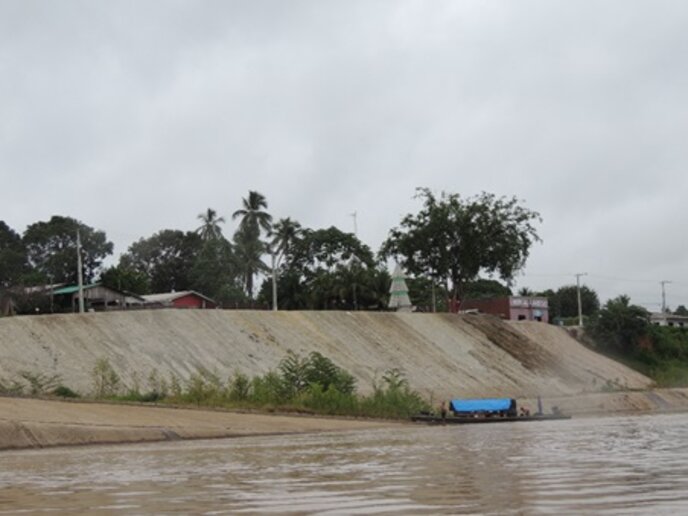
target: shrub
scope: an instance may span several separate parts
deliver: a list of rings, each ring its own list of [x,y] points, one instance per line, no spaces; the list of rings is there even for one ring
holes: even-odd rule
[[[52,375],[50,376],[38,373],[38,374],[28,372],[28,370],[20,373],[21,378],[27,382],[29,386],[29,395],[36,396],[47,393],[54,390],[59,385],[60,379],[60,375]]]
[[[229,384],[229,397],[230,401],[241,402],[245,401],[249,398],[251,383],[249,379],[246,375],[237,372]]]
[[[97,360],[96,364],[92,372],[92,376],[94,391],[94,396],[99,399],[116,395],[120,386],[120,379],[106,358],[102,358]]]
[[[67,387],[63,385],[59,385],[52,391],[52,395],[64,398],[79,398],[80,396],[79,394]]]

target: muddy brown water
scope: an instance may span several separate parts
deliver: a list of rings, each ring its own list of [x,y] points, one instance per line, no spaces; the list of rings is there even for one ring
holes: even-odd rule
[[[446,427],[414,426],[351,432],[136,445],[106,446],[6,452],[0,453],[0,514],[266,514],[270,513],[319,514],[680,514],[688,512],[688,414],[594,418],[561,421]]]

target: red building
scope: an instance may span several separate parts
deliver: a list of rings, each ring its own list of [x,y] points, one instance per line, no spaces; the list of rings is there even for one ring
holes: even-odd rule
[[[461,304],[461,310],[478,310],[479,312],[494,315],[509,320],[523,320],[549,322],[548,307],[548,301],[546,297],[511,296],[507,297],[478,299],[466,299]]]
[[[211,299],[195,291],[181,291],[179,292],[161,293],[142,296],[146,307],[159,308],[185,308],[208,309],[217,307],[217,303]]]

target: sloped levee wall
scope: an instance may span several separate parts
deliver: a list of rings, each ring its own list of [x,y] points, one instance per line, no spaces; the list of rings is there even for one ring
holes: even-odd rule
[[[238,372],[253,376],[274,369],[289,350],[304,354],[317,350],[354,375],[360,392],[370,392],[374,381],[391,368],[401,368],[413,388],[432,398],[507,396],[511,397],[564,396],[618,388],[641,389],[652,386],[649,379],[584,347],[563,330],[550,325],[529,322],[509,323],[487,316],[436,314],[348,312],[293,312],[198,310],[155,310],[143,311],[10,317],[0,319],[0,381],[10,381],[24,372],[47,375],[59,375],[63,384],[80,393],[87,393],[93,390],[92,371],[98,359],[107,359],[126,385],[131,386],[137,381],[143,391],[148,377],[153,370],[165,378],[174,375],[183,381],[203,367],[225,379]]]

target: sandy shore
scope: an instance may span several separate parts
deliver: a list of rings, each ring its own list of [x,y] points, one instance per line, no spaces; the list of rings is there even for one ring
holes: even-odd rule
[[[388,427],[396,423],[388,422],[295,416],[252,414],[216,411],[92,403],[84,403],[0,397],[0,450],[93,444],[146,442],[187,439],[221,438],[262,435],[352,430]]]

